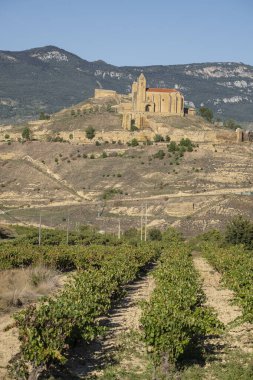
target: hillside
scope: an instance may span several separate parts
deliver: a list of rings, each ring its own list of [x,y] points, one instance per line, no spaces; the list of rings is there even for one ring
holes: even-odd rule
[[[113,66],[102,61],[90,62],[66,51],[53,46],[47,46],[18,52],[0,51],[0,124],[36,118],[41,110],[51,113],[80,102],[92,96],[95,88],[113,89],[121,93],[129,93],[131,84],[142,70],[150,87],[176,87],[182,91],[187,101],[192,101],[196,107],[204,105],[213,109],[220,119],[233,118],[241,122],[248,122],[253,120],[253,67],[242,63],[229,62],[225,63],[204,63],[183,65],[132,67],[128,66],[122,67]]]
[[[107,107],[111,104],[101,101],[99,105],[94,99],[57,113],[48,121],[30,122],[29,126],[36,141],[17,141],[21,136],[22,127],[18,126],[2,128],[0,135],[0,168],[1,172],[0,191],[0,201],[1,205],[0,222],[33,224],[38,225],[40,212],[42,212],[42,223],[48,226],[65,228],[68,214],[71,228],[86,223],[94,225],[104,231],[116,232],[120,218],[123,231],[133,226],[139,228],[142,210],[147,206],[148,226],[166,226],[172,224],[188,235],[193,235],[206,229],[223,227],[229,218],[241,212],[252,217],[252,210],[249,206],[253,189],[252,151],[250,142],[236,143],[235,132],[217,128],[198,117],[183,118],[179,117],[164,118],[163,123],[155,118],[150,121],[151,128],[133,132],[123,131],[121,127],[121,117]],[[179,143],[182,138],[190,138],[194,144],[192,151],[181,154],[168,151],[167,142],[151,143],[157,131]],[[94,126],[96,133],[95,138],[91,141],[86,138],[85,130],[89,126]],[[130,147],[128,143],[134,138],[139,141],[139,145]],[[101,108],[92,111],[95,105]],[[5,137],[7,132],[10,136],[7,141]]]

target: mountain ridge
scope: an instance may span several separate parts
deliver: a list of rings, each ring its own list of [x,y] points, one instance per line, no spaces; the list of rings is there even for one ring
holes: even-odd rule
[[[196,107],[205,106],[212,108],[216,116],[222,119],[233,118],[242,122],[253,121],[253,66],[239,62],[213,62],[172,65],[126,66],[118,66],[107,63],[103,60],[89,61],[82,58],[75,54],[52,45],[20,51],[0,51],[0,123],[13,122],[19,122],[31,118],[36,118],[41,110],[51,113],[80,102],[92,96],[95,88],[99,87],[116,90],[121,93],[129,93],[131,85],[141,71],[145,73],[149,87],[174,87],[180,89],[184,95],[186,100],[193,102]]]

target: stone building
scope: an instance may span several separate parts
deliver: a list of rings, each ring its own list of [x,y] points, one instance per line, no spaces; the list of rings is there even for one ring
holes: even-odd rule
[[[130,130],[134,126],[141,129],[149,125],[147,118],[149,115],[170,116],[174,116],[195,115],[195,108],[186,106],[184,102],[184,97],[178,89],[160,88],[147,88],[146,78],[142,72],[137,80],[132,85],[132,93],[126,96],[117,97],[119,96],[116,92],[111,90],[97,89],[95,91],[95,98],[111,97],[120,103],[114,107],[117,111],[123,115],[122,127],[127,130]]]
[[[122,125],[124,129],[130,129],[133,124],[139,129],[145,127],[145,120],[148,115],[159,115],[168,116],[172,115],[179,116],[184,116],[184,98],[180,91],[176,89],[158,88],[147,88],[146,83],[146,79],[143,73],[139,77],[136,82],[133,82],[132,87],[131,102],[121,103],[118,107],[118,112],[123,113],[123,121]]]

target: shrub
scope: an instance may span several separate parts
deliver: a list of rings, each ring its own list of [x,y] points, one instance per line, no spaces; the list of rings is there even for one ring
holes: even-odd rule
[[[9,134],[5,134],[4,138],[7,139],[11,138],[10,137],[10,135]]]
[[[95,129],[93,127],[89,126],[88,128],[87,126],[85,133],[86,131],[86,137],[91,140],[95,137]]]
[[[113,198],[115,196],[113,195],[119,194],[123,194],[122,190],[114,188],[108,188],[110,189],[106,189],[103,194],[102,197],[104,200]]]
[[[156,134],[154,137],[154,142],[163,142],[164,140],[163,136],[159,135],[161,134]]]
[[[69,139],[73,139],[73,133],[70,133],[69,135]]]
[[[235,244],[245,244],[246,248],[253,249],[253,224],[242,216],[237,216],[226,226],[225,235],[225,239],[228,243]]]
[[[127,143],[128,145],[134,147],[139,145],[138,140],[135,138],[134,138],[129,142]]]
[[[213,118],[213,111],[210,109],[206,107],[201,107],[198,112],[200,116],[201,116],[209,122],[212,122]]]
[[[162,150],[160,150],[152,156],[155,158],[157,158],[161,160],[165,157],[165,152]]]
[[[177,146],[176,142],[172,141],[168,144],[168,151],[171,152],[175,152],[179,150],[178,146]]]
[[[50,119],[50,115],[46,114],[45,113],[44,111],[40,112],[39,119],[40,120],[49,120]]]
[[[131,126],[130,131],[134,132],[132,131],[138,131],[139,130],[135,125],[134,123],[131,123]],[[134,122],[134,121],[133,120],[133,122]]]
[[[149,230],[149,239],[153,241],[158,240],[162,240],[162,234],[160,230],[156,228],[153,228]]]
[[[30,129],[27,127],[25,127],[22,132],[22,138],[27,140],[31,140],[31,136],[32,137]]]

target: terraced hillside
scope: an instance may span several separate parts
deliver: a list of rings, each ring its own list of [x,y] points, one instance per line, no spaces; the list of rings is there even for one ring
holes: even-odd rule
[[[27,124],[36,141],[25,141],[20,138],[24,125],[2,127],[1,135],[2,139],[0,154],[1,180],[0,189],[1,221],[38,224],[40,212],[42,212],[42,223],[48,226],[65,226],[69,215],[70,227],[75,228],[80,223],[90,223],[97,226],[102,230],[117,231],[120,218],[122,230],[133,226],[138,227],[147,204],[148,225],[165,227],[169,224],[175,225],[187,234],[193,234],[214,227],[221,227],[226,219],[242,211],[251,216],[251,196],[253,178],[252,163],[252,144],[247,142],[236,144],[235,133],[219,129],[199,118],[166,118],[161,125],[160,120],[152,119],[152,127],[142,131],[128,132],[121,130],[121,116],[111,111],[111,104],[100,104],[102,109],[93,111],[94,100],[56,113],[50,120]],[[164,137],[175,141],[177,151],[171,150],[171,141],[153,142],[155,137],[160,130]],[[191,138],[193,146],[189,151],[179,146],[181,138]],[[86,139],[86,128],[92,125],[96,132],[93,140]],[[138,145],[132,144],[133,139],[139,141]]]

